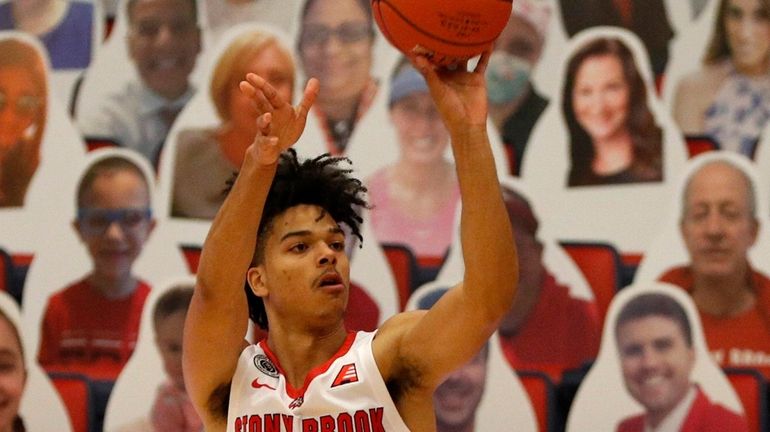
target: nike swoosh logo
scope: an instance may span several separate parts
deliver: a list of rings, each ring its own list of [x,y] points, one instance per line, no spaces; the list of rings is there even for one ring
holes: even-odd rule
[[[252,382],[251,385],[253,388],[258,389],[264,387],[269,388],[267,389],[275,390],[275,388],[270,386],[271,385],[259,383],[259,378],[255,378]]]

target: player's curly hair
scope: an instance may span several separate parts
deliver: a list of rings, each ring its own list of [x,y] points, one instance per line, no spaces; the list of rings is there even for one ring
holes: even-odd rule
[[[281,155],[275,176],[266,200],[257,234],[257,240],[252,265],[258,265],[264,262],[265,243],[275,218],[290,208],[299,205],[314,205],[322,208],[338,223],[346,225],[354,236],[363,242],[360,227],[363,220],[359,213],[360,208],[369,208],[365,195],[367,190],[360,180],[350,176],[352,169],[338,167],[341,162],[353,163],[346,157],[334,157],[326,153],[313,159],[299,160],[294,149],[289,149]],[[249,310],[249,316],[253,322],[263,329],[268,330],[267,317],[262,299],[254,294],[246,281],[245,287]]]

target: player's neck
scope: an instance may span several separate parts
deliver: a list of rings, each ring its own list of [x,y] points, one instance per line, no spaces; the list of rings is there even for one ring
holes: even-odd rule
[[[271,321],[267,343],[269,348],[276,356],[288,382],[295,388],[303,387],[306,377],[312,369],[324,363],[337,353],[344,343],[348,334],[341,322],[340,325],[322,332],[304,331],[298,331],[279,326],[274,326]]]

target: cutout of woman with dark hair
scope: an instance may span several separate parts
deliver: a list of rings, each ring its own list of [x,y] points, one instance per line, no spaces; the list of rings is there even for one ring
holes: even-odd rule
[[[620,39],[611,37],[598,37],[583,45],[572,55],[567,66],[562,101],[563,114],[569,131],[570,141],[571,167],[568,178],[568,186],[584,186],[661,181],[663,177],[662,164],[662,132],[647,104],[647,90],[631,51]]]

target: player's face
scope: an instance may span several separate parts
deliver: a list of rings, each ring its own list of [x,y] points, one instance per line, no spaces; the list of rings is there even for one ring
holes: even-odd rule
[[[341,322],[347,305],[349,286],[349,262],[345,252],[345,235],[333,218],[320,207],[309,205],[297,205],[275,217],[265,245],[264,262],[249,272],[249,281],[256,294],[263,297],[267,309],[272,311],[282,319],[303,321],[303,325],[324,327]]]
[[[687,343],[681,327],[673,320],[666,317],[653,315],[629,321],[620,326],[616,335],[624,382],[629,392],[649,413],[661,418],[670,412],[682,399],[690,386],[690,373],[694,363],[695,355],[693,349]]]
[[[11,66],[0,68],[0,160],[13,147],[22,142],[26,131],[30,128],[38,117],[43,106],[42,97],[29,72],[20,66]]]
[[[527,20],[523,19],[513,14],[495,42],[494,51],[500,50],[527,61],[530,65],[534,65],[539,59],[543,42],[537,31]]]
[[[372,49],[373,41],[370,24],[365,12],[356,0],[315,0],[303,20],[299,46],[300,55],[306,76],[319,78],[321,85],[318,100],[322,102],[328,100],[357,98],[365,88],[369,80],[372,63]]]
[[[461,430],[459,426],[468,425],[474,422],[476,411],[484,391],[487,369],[487,348],[485,347],[465,365],[450,374],[442,384],[435,390],[433,398],[438,431],[447,430]]]
[[[420,165],[441,163],[444,154],[449,142],[449,134],[444,125],[432,99],[428,93],[418,92],[406,96],[394,103],[390,111],[392,123],[396,130],[400,149],[400,158],[408,162]]]
[[[577,121],[585,130],[594,142],[616,138],[627,131],[626,123],[629,109],[629,86],[624,76],[620,59],[612,55],[589,56],[577,70],[572,97],[573,108]]]
[[[81,239],[86,245],[93,262],[95,275],[106,280],[125,281],[131,274],[131,267],[139,254],[155,223],[147,214],[150,204],[147,186],[143,178],[135,172],[123,169],[109,171],[98,176],[92,184],[90,190],[84,194],[83,205],[84,215],[74,222]]]
[[[26,372],[20,345],[12,326],[6,319],[0,319],[0,430],[12,430],[13,421],[18,413],[20,400],[25,386],[26,378]]]
[[[690,255],[692,268],[696,275],[710,277],[722,277],[739,275],[746,270],[748,251],[755,242],[758,231],[758,223],[752,215],[750,210],[748,185],[741,173],[731,166],[721,163],[715,163],[704,166],[691,178],[687,190],[682,221],[680,226],[684,241]]]
[[[164,370],[173,383],[180,389],[184,389],[184,383],[182,365],[182,346],[184,323],[186,315],[185,310],[180,310],[168,316],[160,318],[155,324],[156,337],[155,341],[162,359]]]
[[[239,80],[248,72],[252,72],[266,79],[276,90],[281,98],[288,102],[292,102],[294,79],[294,73],[291,59],[275,44],[271,43],[261,50],[248,65],[243,73],[237,75]],[[252,99],[244,95],[240,90],[236,82],[231,86],[229,102],[229,114],[233,127],[252,137],[256,134],[256,123],[254,119],[261,115],[253,104]],[[250,140],[245,145],[251,144]]]
[[[188,78],[193,69],[201,47],[200,36],[193,9],[194,2],[187,0],[137,0],[130,12],[130,21],[127,39],[130,54],[144,83],[156,93],[168,99],[176,99],[188,90]]]
[[[724,18],[724,23],[727,41],[733,62],[737,70],[743,73],[751,75],[766,74],[770,61],[770,11],[758,0],[723,0],[727,2]]]

